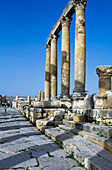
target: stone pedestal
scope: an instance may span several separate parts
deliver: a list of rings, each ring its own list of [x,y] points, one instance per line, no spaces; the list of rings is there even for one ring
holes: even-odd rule
[[[70,21],[72,20],[67,17],[63,17],[62,21],[61,19],[62,31],[62,52],[61,50],[62,55],[62,59],[61,74],[61,97],[64,98],[62,97],[66,98],[64,97],[68,98],[69,97],[70,83],[70,32],[69,34]]]
[[[99,95],[95,95],[94,108],[97,109],[107,109],[108,108],[107,101],[107,95],[105,94],[101,94]]]
[[[51,96],[50,91],[51,91],[50,86],[50,65],[51,51],[51,46],[50,45],[46,45],[45,49],[46,47],[46,62],[45,75],[45,100],[50,100],[50,94]]]
[[[112,66],[100,66],[96,68],[96,71],[99,77],[99,94],[104,94],[109,90],[111,90],[111,82],[112,70]]]
[[[76,20],[75,37],[75,85],[74,94],[73,96],[78,93],[82,96],[84,96],[85,90],[85,73],[86,57],[86,51],[85,34],[85,10],[86,2],[82,2],[84,1],[77,3],[76,7],[75,5],[76,15]]]
[[[50,38],[52,38],[51,41],[51,100],[52,100],[56,99],[57,93],[57,38],[59,37],[54,35]]]
[[[84,109],[84,97],[75,97],[75,99],[73,99],[72,104],[72,109],[74,113],[74,110],[79,109]]]

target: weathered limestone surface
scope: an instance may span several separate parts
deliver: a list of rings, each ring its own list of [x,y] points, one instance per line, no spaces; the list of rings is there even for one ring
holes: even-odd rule
[[[84,108],[87,109],[93,109],[94,107],[94,95],[86,95],[86,97],[84,99]]]
[[[41,91],[38,91],[38,101],[41,101]]]
[[[51,69],[51,99],[55,99],[57,95],[57,39],[58,37],[54,35],[52,36],[51,45],[51,67],[50,65]]]
[[[77,0],[70,0],[69,2],[63,11],[62,15],[60,17],[51,31],[47,40],[47,44],[49,44],[51,40],[51,35],[55,35],[53,34],[57,35],[58,35],[58,34],[61,30],[61,22],[60,22],[64,15],[64,17],[71,17],[75,12],[75,8],[74,8],[78,2]],[[86,4],[87,0],[81,0],[81,2],[85,2]]]
[[[69,155],[55,143],[40,132],[31,124],[18,112],[13,109],[9,109],[8,108],[7,113],[4,114],[4,109],[0,109],[0,160],[0,168],[1,170],[6,169],[12,170],[16,169],[20,169],[25,170],[25,169],[34,170],[39,170],[44,169],[42,170],[49,169],[47,170],[53,169],[64,170],[68,170],[74,167],[79,167],[79,163],[76,161],[65,157]]]
[[[110,90],[109,92],[107,91],[106,95],[107,93],[107,101],[108,109],[112,109],[112,92]]]
[[[79,3],[78,2],[75,8],[76,10],[76,20],[75,37],[75,88],[74,92],[76,91],[77,93],[77,91],[81,92],[85,92],[85,68],[86,54],[85,33],[85,9],[86,3],[83,1]]]
[[[50,45],[46,45],[45,49],[46,47],[46,63],[45,76],[45,100],[49,100],[50,98],[50,91],[51,93],[50,88],[50,67],[51,53],[51,46]]]
[[[96,71],[99,77],[99,94],[104,94],[109,90],[111,90],[111,82],[112,70],[112,66],[100,66],[96,68]]]
[[[96,109],[108,109],[107,100],[107,95],[105,94],[101,94],[99,95],[95,95],[95,99],[94,104],[95,102],[94,107]]]
[[[52,138],[57,143],[62,147],[63,147],[66,152],[70,154],[72,153],[75,159],[79,161],[82,164],[89,170],[97,169],[98,170],[104,170],[111,169],[112,167],[112,153],[104,149],[93,142],[86,139],[86,133],[83,137],[79,135],[74,134],[70,131],[67,129],[64,130],[60,128],[63,125],[59,125],[59,127],[55,128],[53,128],[45,129],[45,134]],[[80,134],[80,131],[79,132]]]
[[[61,101],[59,100],[55,100],[53,101],[42,101],[44,102],[40,101],[36,101],[38,102],[34,101],[32,103],[33,107],[42,108],[58,108],[56,107],[61,108]]]
[[[62,49],[61,51],[62,55],[62,59],[61,74],[61,93],[62,97],[65,96],[65,97],[69,97],[70,83],[70,35],[69,31],[70,23],[70,19],[68,17],[64,17],[61,21],[62,27]]]
[[[45,93],[43,92],[41,92],[41,101],[45,101],[44,100]]]

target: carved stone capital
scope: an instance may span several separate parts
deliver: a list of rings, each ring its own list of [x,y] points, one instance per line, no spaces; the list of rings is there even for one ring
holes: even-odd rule
[[[99,76],[112,76],[112,66],[100,66],[96,68],[96,72],[98,75]]]
[[[65,17],[63,16],[60,22],[61,22],[62,27],[66,26],[69,27],[71,22],[72,18]]]
[[[57,44],[57,40],[59,37],[59,35],[51,35],[51,41],[55,43],[56,42]]]
[[[88,0],[73,0],[72,4],[74,4],[74,6],[75,10],[84,9],[85,9],[87,1]]]

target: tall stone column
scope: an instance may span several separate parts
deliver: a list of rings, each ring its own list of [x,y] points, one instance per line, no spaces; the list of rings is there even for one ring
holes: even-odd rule
[[[61,51],[62,55],[62,59],[61,74],[61,94],[62,98],[67,98],[69,97],[70,83],[70,31],[69,33],[70,21],[71,21],[68,17],[64,17],[61,21],[62,29],[62,53]]]
[[[52,35],[51,42],[51,100],[52,100],[56,99],[57,93],[57,41],[58,37],[54,35]]]
[[[86,59],[86,51],[85,34],[85,12],[86,0],[84,0],[82,1],[77,3],[75,7],[76,13],[76,20],[75,37],[75,86],[74,93],[78,94],[79,96],[83,96],[85,93],[85,75]]]
[[[48,101],[50,100],[50,65],[51,51],[51,46],[50,45],[46,45],[45,49],[46,47],[46,62],[45,75],[45,100]]]
[[[111,82],[112,70],[112,66],[100,66],[96,68],[96,71],[99,77],[99,94],[104,94],[109,90],[111,90]]]

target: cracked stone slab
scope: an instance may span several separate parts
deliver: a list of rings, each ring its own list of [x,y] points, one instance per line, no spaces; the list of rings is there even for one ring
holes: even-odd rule
[[[10,144],[3,146],[5,147],[0,148],[0,151],[7,153],[13,153],[21,151],[34,146],[34,144],[32,143],[26,142],[28,143],[24,143],[20,144],[22,143],[14,144],[16,143],[12,144],[10,142]]]
[[[45,157],[49,157],[48,154],[49,153],[44,152],[40,152],[32,151],[31,154],[33,158]]]
[[[64,150],[60,149],[57,150],[49,152],[51,153],[49,154],[55,157],[66,158],[67,154],[68,155]]]
[[[22,162],[12,167],[13,168],[19,168],[22,167],[20,168],[24,167],[25,168],[33,166],[38,166],[38,163],[36,159],[34,158],[29,158],[31,159],[24,161],[26,162]]]
[[[87,170],[85,168],[81,167],[74,167],[69,170]]]
[[[17,152],[19,153],[10,154],[0,153],[0,169],[14,168],[17,167],[19,168],[20,166],[20,164],[22,164],[21,167],[23,168],[25,166],[22,166],[23,164],[26,165],[26,161],[28,163],[29,160],[30,162],[31,156],[29,153],[25,152]],[[32,163],[31,161],[30,163]]]
[[[47,157],[49,158],[45,157],[40,157],[42,158],[38,158],[39,164],[41,166],[58,166],[56,165],[63,166],[69,166],[67,162],[62,158],[52,157]]]
[[[40,167],[31,167],[27,170],[42,170],[44,168]]]
[[[44,170],[69,170],[70,168],[70,166],[49,166],[51,167],[46,167],[42,169]]]

